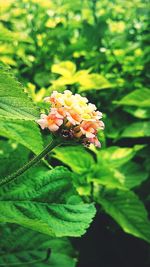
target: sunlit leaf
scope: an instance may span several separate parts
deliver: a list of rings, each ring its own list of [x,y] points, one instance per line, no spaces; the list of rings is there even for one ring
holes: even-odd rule
[[[32,102],[31,100],[23,90],[21,86],[14,77],[13,77],[9,71],[0,66],[0,117],[10,119],[34,120],[39,117],[39,112],[36,107]]]
[[[0,119],[0,136],[6,137],[12,139],[21,144],[25,146],[36,154],[40,153],[42,151],[43,147],[43,143],[42,138],[39,127],[38,126],[35,122],[22,120]]]
[[[121,147],[113,146],[106,149],[97,150],[96,152],[97,156],[98,162],[101,163],[101,161],[106,161],[104,162],[110,165],[108,166],[117,167],[118,167],[127,162],[131,160],[135,155],[138,150],[142,149],[142,146],[139,145],[138,147],[138,145],[132,148],[125,147]]]
[[[80,76],[79,82],[81,86],[79,89],[80,92],[88,90],[96,89],[97,90],[110,88],[111,86],[110,82],[102,75],[93,73],[94,74],[89,74],[82,76],[84,77]]]
[[[76,70],[76,66],[73,62],[69,61],[63,61],[65,62],[61,62],[57,64],[54,64],[51,69],[52,72],[59,74],[67,78],[68,77],[72,76],[75,72]]]

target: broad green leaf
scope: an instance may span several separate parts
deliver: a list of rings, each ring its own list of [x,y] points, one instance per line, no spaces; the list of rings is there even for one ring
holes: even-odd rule
[[[52,67],[52,72],[53,72],[57,73],[63,76],[61,77],[56,80],[52,82],[54,88],[55,88],[66,85],[78,83],[80,85],[78,90],[81,92],[83,91],[95,89],[97,90],[109,88],[111,87],[111,85],[107,79],[102,75],[95,73],[90,74],[89,71],[91,70],[81,70],[76,72],[76,68],[75,64],[69,61],[65,61],[67,62],[62,62],[58,64],[54,64]]]
[[[34,152],[36,154],[40,153],[41,152],[43,148],[43,144],[41,135],[40,130],[38,126],[35,122],[22,120],[0,119],[0,135],[14,140],[23,145]]]
[[[64,238],[58,239],[50,239],[49,236],[32,231],[19,226],[13,225],[3,224],[0,228],[1,232],[0,236],[1,238],[1,248],[0,265],[7,266],[14,264],[14,266],[23,264],[23,266],[27,267],[32,264],[32,267],[44,267],[49,266],[58,267],[62,266],[63,267],[75,267],[76,263],[76,255],[71,244],[68,239]]]
[[[101,163],[101,161],[106,161],[104,162],[110,165],[113,167],[118,167],[132,159],[135,155],[137,151],[143,148],[143,146],[138,145],[134,147],[133,148],[112,146],[113,147],[105,148],[107,149],[96,150],[97,158],[98,162]]]
[[[81,86],[80,88],[79,86],[79,90],[80,92],[94,89],[98,90],[102,89],[106,89],[111,87],[111,85],[107,79],[102,75],[94,73],[92,74],[88,74],[87,72],[87,75],[83,75],[83,77],[81,76],[79,80],[79,82]]]
[[[145,180],[148,178],[148,174],[143,168],[143,166],[137,164],[131,161],[131,159],[135,156],[136,152],[143,148],[143,146],[139,145],[138,145],[133,148],[112,147],[98,151],[97,152],[98,163],[94,165],[93,166],[91,172],[88,177],[88,181],[92,181],[96,183],[97,184],[108,186],[112,188],[129,189],[139,185]]]
[[[95,209],[93,204],[84,204],[72,188],[72,173],[63,167],[59,167],[49,171],[45,168],[40,167],[38,168],[33,168],[22,176],[21,176],[12,183],[5,184],[0,190],[0,207],[1,213],[0,222],[16,223],[20,225],[51,236],[63,237],[61,236],[80,236],[84,234],[92,219],[95,214]]]
[[[83,84],[83,82],[85,82],[89,80],[89,76],[92,74],[88,73],[92,70],[88,69],[86,70],[80,70],[76,72],[74,76],[75,80],[76,83]]]
[[[99,165],[97,164],[93,165],[93,169],[91,171],[88,176],[88,181],[89,183],[92,182],[96,185],[94,186],[101,185],[108,186],[111,188],[127,189],[126,188],[122,181],[122,176],[119,172],[119,175],[118,172],[116,169],[112,168],[107,164],[103,163],[99,164]],[[117,178],[116,175],[116,171],[117,173]]]
[[[0,141],[0,177],[4,177],[14,172],[28,162],[29,158],[29,150],[22,146],[12,142],[11,144],[10,141]]]
[[[89,171],[90,167],[94,164],[94,160],[92,156],[88,153],[84,147],[80,146],[70,146],[66,147],[61,147],[54,149],[54,153],[53,156],[70,167],[73,171],[79,174]]]
[[[150,108],[139,108],[131,106],[128,106],[124,107],[124,110],[134,116],[141,119],[149,119],[150,117]]]
[[[125,189],[130,189],[138,186],[144,181],[148,178],[148,172],[146,172],[144,168],[139,165],[133,162],[129,162],[117,169],[113,168],[112,168],[108,165],[100,165],[99,168],[95,168],[95,173],[93,170],[93,172],[88,180],[96,183],[102,185],[107,186],[111,188]]]
[[[148,215],[146,210],[142,202],[141,202],[136,194],[130,191],[116,190],[111,190],[106,188],[105,190],[99,192],[99,196],[97,198],[98,203],[101,204],[104,209],[122,228],[125,232],[131,234],[144,240],[150,243],[150,222],[148,219]]]
[[[69,61],[66,61],[62,62],[52,65],[51,71],[55,73],[59,74],[67,78],[68,76],[68,78],[73,75],[76,71],[76,66],[73,62]]]
[[[121,137],[128,137],[132,138],[145,137],[149,137],[150,135],[150,122],[148,121],[144,121],[146,122],[139,122],[133,123],[125,128],[126,129],[122,132]]]
[[[91,69],[87,69],[85,70],[80,70],[75,73],[75,74],[76,79],[79,83],[81,79],[87,79],[85,78],[89,77]]]
[[[139,89],[132,92],[128,94],[119,101],[117,103],[121,105],[125,105],[141,107],[148,107],[149,109],[150,105],[150,90],[145,88],[143,89]]]
[[[148,178],[148,172],[146,172],[144,168],[140,165],[136,163],[132,162],[129,162],[119,168],[118,170],[118,174],[116,171],[115,175],[120,181],[124,186],[126,188],[130,189],[140,185],[140,184]]]
[[[1,66],[0,67],[0,117],[10,119],[34,120],[39,117],[39,113],[36,107],[32,102],[31,100],[24,91],[22,87],[12,75],[9,70]]]
[[[60,89],[58,88],[63,89],[60,87],[64,87],[64,86],[76,83],[76,79],[74,75],[73,76],[69,76],[65,77],[67,76],[62,76],[56,80],[52,81],[52,88],[55,89]]]

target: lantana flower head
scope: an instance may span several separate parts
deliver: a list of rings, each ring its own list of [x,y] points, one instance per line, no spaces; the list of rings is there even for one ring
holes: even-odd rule
[[[95,105],[88,102],[88,99],[78,94],[74,94],[74,96],[70,90],[65,90],[63,94],[56,91],[53,92],[50,97],[45,97],[47,98],[43,99],[51,104],[49,114],[41,114],[41,118],[37,122],[41,127],[43,129],[48,128],[53,134],[57,134],[65,138],[72,139],[76,140],[86,145],[94,144],[95,146],[100,147],[100,143],[97,137],[98,131],[104,129],[104,124],[102,120],[102,112],[98,111]]]

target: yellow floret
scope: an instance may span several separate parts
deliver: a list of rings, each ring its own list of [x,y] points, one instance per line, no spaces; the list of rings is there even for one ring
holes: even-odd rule
[[[82,119],[85,120],[90,120],[92,118],[90,114],[86,113],[82,114]]]

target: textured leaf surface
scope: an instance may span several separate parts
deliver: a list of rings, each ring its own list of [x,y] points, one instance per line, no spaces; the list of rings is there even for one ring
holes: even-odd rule
[[[62,167],[56,168],[48,172],[45,168],[39,167],[41,168],[35,168],[30,171],[26,172],[26,175],[21,177],[13,183],[5,184],[0,190],[0,207],[1,213],[0,222],[6,222],[15,223],[52,236],[79,236],[84,234],[92,219],[95,214],[95,209],[93,204],[84,204],[78,197],[72,188],[71,179],[71,172]]]
[[[98,201],[109,215],[111,215],[116,222],[122,227],[125,232],[131,234],[144,240],[150,243],[150,222],[148,219],[148,215],[146,210],[143,204],[139,199],[136,194],[130,191],[114,190],[109,190],[107,189],[102,192],[101,191],[97,200],[99,200]]]
[[[11,74],[9,71],[0,66],[0,117],[6,118],[9,119],[19,119],[30,120],[34,120],[39,117],[39,113],[38,111],[30,99],[24,91],[20,84],[17,81]]]
[[[40,153],[41,152],[43,148],[43,144],[41,134],[38,125],[34,122],[30,121],[5,119],[1,119],[0,122],[0,135],[14,140],[23,145],[34,152],[36,154]]]
[[[29,158],[29,150],[22,146],[23,145],[18,145],[15,143],[11,143],[8,141],[0,141],[0,178],[3,177],[4,177],[14,172],[28,162]]]
[[[84,147],[78,146],[71,146],[67,147],[63,147],[57,148],[54,150],[54,157],[58,159],[62,162],[69,166],[72,170],[80,174],[81,173],[83,173],[89,169],[94,163],[93,157],[88,153]]]
[[[35,267],[45,267],[49,266],[58,267],[62,266],[63,267],[75,267],[76,263],[76,256],[71,244],[68,239],[63,238],[61,239],[50,239],[50,237],[30,230],[25,228],[14,225],[9,226],[3,223],[0,228],[1,247],[0,260],[0,265],[7,266],[10,264],[14,264],[14,266],[21,264],[26,267],[30,266]],[[48,254],[49,249],[50,250],[50,254],[47,260],[45,260]]]

